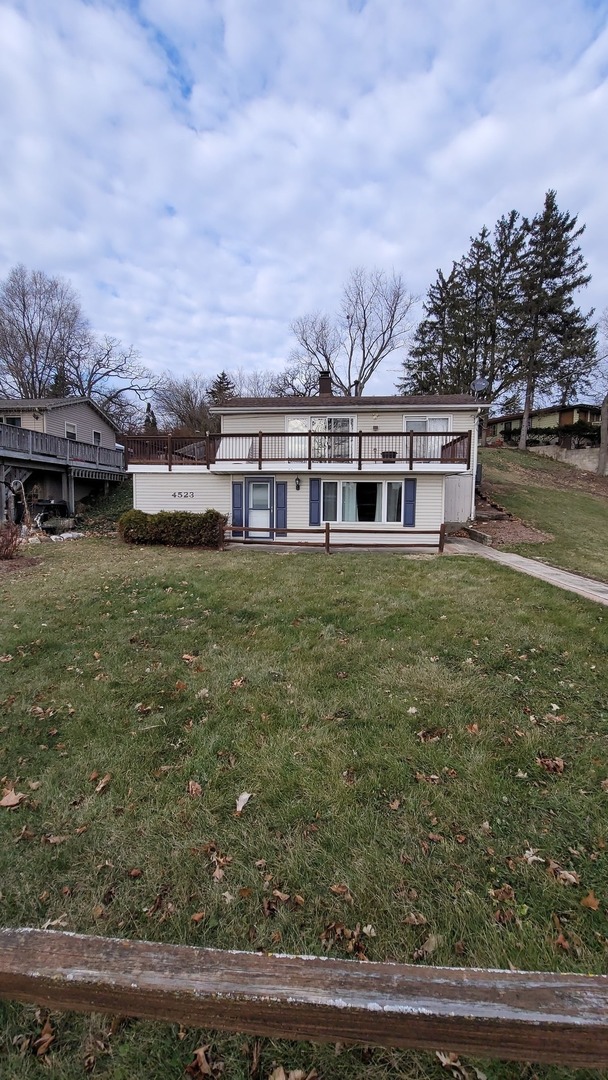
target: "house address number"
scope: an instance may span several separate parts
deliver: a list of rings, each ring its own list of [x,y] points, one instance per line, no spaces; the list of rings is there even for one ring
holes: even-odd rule
[[[171,494],[174,499],[190,498],[195,498],[195,493],[192,491],[175,491]]]

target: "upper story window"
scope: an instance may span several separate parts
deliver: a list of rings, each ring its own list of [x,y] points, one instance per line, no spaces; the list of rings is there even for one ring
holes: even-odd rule
[[[450,431],[451,427],[450,421],[450,417],[439,417],[411,416],[413,417],[404,416],[404,430],[407,432],[427,432],[425,431],[433,432]]]
[[[76,441],[77,437],[77,429],[76,424],[67,422],[65,422],[65,437],[72,441]]]
[[[20,428],[22,425],[22,420],[21,416],[6,416],[5,421],[7,425]]]
[[[94,429],[92,433],[93,437],[93,445],[97,446],[101,446],[101,432]]]

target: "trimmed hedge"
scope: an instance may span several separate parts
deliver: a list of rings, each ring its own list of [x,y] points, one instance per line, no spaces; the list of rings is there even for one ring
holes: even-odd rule
[[[118,523],[119,534],[126,543],[147,544],[157,544],[171,546],[197,546],[219,548],[221,539],[221,525],[227,523],[227,517],[216,510],[210,509],[201,514],[178,511],[163,511],[156,514],[147,514],[137,510],[131,510],[122,515]]]

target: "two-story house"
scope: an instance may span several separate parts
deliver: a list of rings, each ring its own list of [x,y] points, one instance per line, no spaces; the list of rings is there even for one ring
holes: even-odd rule
[[[73,514],[76,503],[94,491],[107,489],[108,485],[122,481],[125,475],[123,450],[116,445],[117,426],[91,398],[73,398],[0,399],[0,523],[12,513],[11,501],[14,488],[22,485],[31,507],[50,502],[61,503],[68,514]]]
[[[142,436],[126,437],[127,468],[134,476],[134,507],[148,513],[179,509],[201,512],[211,507],[227,514],[234,539],[295,543],[320,542],[319,535],[328,523],[333,544],[441,547],[446,522],[469,521],[474,515],[474,486],[478,415],[483,406],[471,396],[339,397],[332,394],[329,378],[321,375],[318,397],[234,398],[214,410],[221,418],[221,432],[202,437]]]

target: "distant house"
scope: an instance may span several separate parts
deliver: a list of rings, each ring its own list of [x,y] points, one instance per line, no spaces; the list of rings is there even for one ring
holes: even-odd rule
[[[540,428],[554,428],[567,427],[580,421],[593,425],[599,425],[601,417],[600,406],[584,403],[575,403],[562,406],[551,406],[531,411],[528,431]],[[488,437],[501,437],[507,442],[511,439],[513,431],[519,433],[523,417],[522,411],[489,418],[487,431]]]
[[[468,521],[474,514],[474,483],[477,448],[476,429],[482,404],[471,396],[334,397],[329,376],[321,375],[318,397],[233,398],[212,410],[220,416],[221,432],[204,437],[138,436],[125,438],[128,470],[134,474],[134,507],[148,513],[177,509],[201,512],[212,507],[228,515],[234,535],[239,539],[315,543],[329,527],[333,544],[393,545],[440,547],[446,522]]]
[[[111,482],[120,482],[125,477],[124,452],[116,444],[117,426],[92,399],[75,397],[40,399],[0,399],[0,522],[10,512],[13,485],[20,480],[31,503],[63,502],[68,513],[73,514],[76,502],[100,487],[106,489]]]

